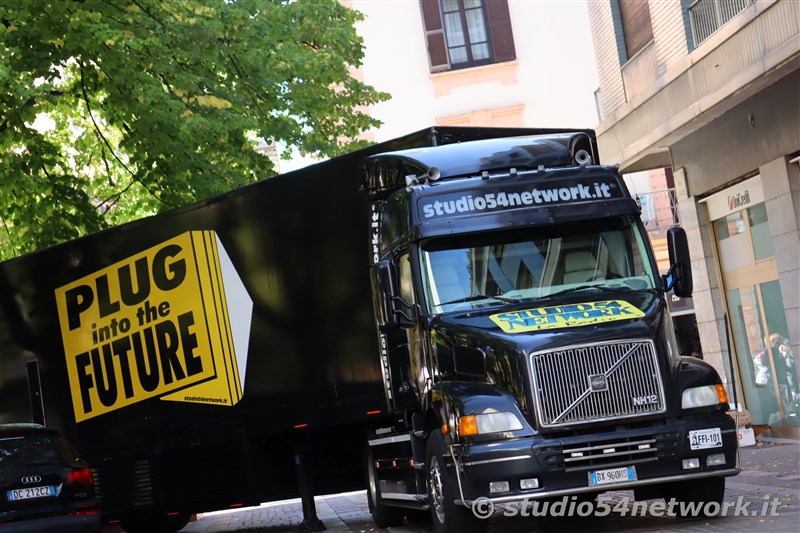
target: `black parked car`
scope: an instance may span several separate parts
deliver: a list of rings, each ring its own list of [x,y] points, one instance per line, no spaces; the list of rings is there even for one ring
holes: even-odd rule
[[[37,424],[0,424],[0,533],[32,532],[76,532],[87,533],[100,531],[100,516],[95,497],[92,473],[88,466],[59,432]]]

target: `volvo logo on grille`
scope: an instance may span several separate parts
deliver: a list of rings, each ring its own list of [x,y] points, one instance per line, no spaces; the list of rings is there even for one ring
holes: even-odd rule
[[[37,483],[41,482],[42,480],[41,476],[35,475],[37,476],[25,476],[21,478],[21,482],[24,484],[28,484]]]
[[[608,390],[608,384],[607,377],[603,374],[593,374],[588,376],[589,386],[591,392],[600,392]]]

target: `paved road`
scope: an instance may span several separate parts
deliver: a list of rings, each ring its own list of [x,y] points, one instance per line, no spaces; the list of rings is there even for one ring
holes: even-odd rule
[[[679,518],[667,516],[663,508],[651,507],[645,510],[640,503],[637,509],[630,491],[609,492],[601,496],[609,505],[605,516],[542,519],[500,516],[504,510],[498,510],[489,521],[489,531],[493,533],[532,533],[585,531],[634,533],[655,531],[664,532],[751,532],[800,533],[800,443],[761,443],[741,450],[743,471],[739,476],[728,479],[725,500],[728,504],[727,516],[712,518]],[[301,531],[302,511],[299,499],[237,510],[206,514],[181,530],[187,533],[278,533]],[[433,530],[430,522],[409,523],[386,530],[376,528],[368,512],[365,492],[358,492],[317,498],[316,503],[319,517],[330,533],[427,533]]]

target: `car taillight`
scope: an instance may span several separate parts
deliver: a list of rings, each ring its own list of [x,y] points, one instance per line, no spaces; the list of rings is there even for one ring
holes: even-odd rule
[[[84,468],[80,469],[72,470],[67,474],[66,483],[73,483],[81,485],[93,485],[93,479],[91,471],[89,468]]]
[[[88,516],[95,515],[99,514],[99,510],[95,509],[83,509],[85,510],[72,511],[68,513],[70,517],[83,516]]]

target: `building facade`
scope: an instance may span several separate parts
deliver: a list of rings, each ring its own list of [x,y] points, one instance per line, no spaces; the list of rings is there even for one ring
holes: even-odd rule
[[[367,138],[379,143],[432,125],[567,128],[589,128],[598,122],[592,90],[598,85],[586,5],[573,2],[519,2],[498,0],[339,0],[362,13],[365,19],[356,26],[364,42],[365,60],[356,75],[372,86],[391,94],[391,100],[371,107],[370,114],[384,122],[380,128],[368,133]]]
[[[704,358],[724,375],[730,394],[748,409],[754,424],[768,426],[771,434],[800,438],[800,390],[797,370],[800,363],[800,100],[800,3],[795,0],[599,0],[587,2],[600,86],[597,96],[602,122],[596,127],[600,151],[605,162],[619,164],[623,173],[664,168],[675,191],[680,221],[688,233],[693,261],[695,315]]]

